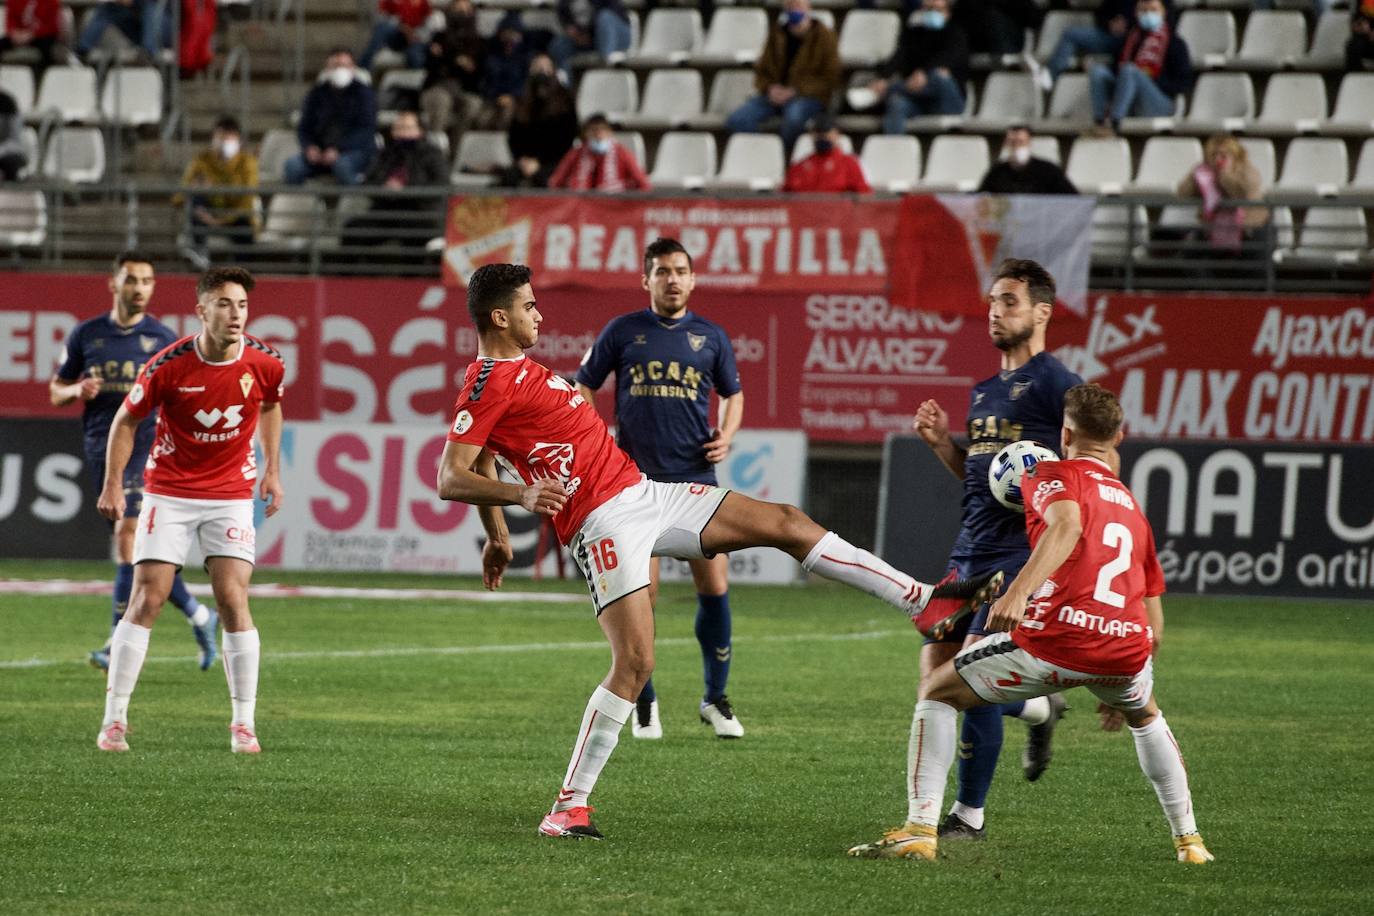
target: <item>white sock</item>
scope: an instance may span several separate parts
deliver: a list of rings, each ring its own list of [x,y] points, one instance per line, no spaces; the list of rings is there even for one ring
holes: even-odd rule
[[[587,805],[587,799],[617,743],[622,726],[629,718],[635,707],[634,701],[621,698],[598,685],[587,704],[567,772],[554,811],[560,811]]]
[[[928,597],[931,586],[921,583],[867,551],[850,544],[832,531],[825,534],[810,551],[802,563],[804,568],[825,578],[841,582],[879,598],[908,613],[923,607]]]
[[[260,656],[260,638],[256,628],[239,632],[224,632],[223,637],[223,661],[232,704],[232,724],[243,724],[252,729],[255,725],[254,720]]]
[[[934,701],[924,700],[916,704],[909,741],[907,777],[908,793],[908,822],[933,826],[937,825],[948,776],[955,755],[957,712],[952,706]]]
[[[1141,728],[1131,728],[1141,768],[1153,786],[1175,837],[1196,833],[1197,829],[1192,807],[1185,765],[1176,741],[1161,713],[1148,725]]]
[[[950,813],[957,816],[972,828],[980,829],[984,826],[985,811],[983,807],[970,807],[956,801],[951,808]]]
[[[130,698],[138,679],[148,648],[151,632],[150,628],[137,625],[122,618],[111,637],[105,713],[103,725],[108,725],[114,722],[127,723]]]
[[[210,611],[204,604],[197,604],[195,610],[191,616],[187,618],[190,625],[194,627],[202,626],[208,622],[210,618]]]
[[[1036,725],[1043,724],[1048,721],[1051,711],[1050,701],[1047,696],[1039,696],[1024,701],[1023,711],[1016,717],[1030,725]]]

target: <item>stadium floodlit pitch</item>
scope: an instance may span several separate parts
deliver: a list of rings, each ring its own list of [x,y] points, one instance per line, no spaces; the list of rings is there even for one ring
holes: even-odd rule
[[[254,606],[265,644],[258,722],[265,753],[254,759],[229,754],[224,675],[194,669],[192,637],[174,608],[164,615],[131,709],[130,755],[97,752],[103,678],[83,661],[103,635],[108,603],[99,597],[0,595],[0,912],[257,913],[361,912],[810,913],[1367,913],[1374,885],[1374,822],[1366,791],[1373,768],[1366,708],[1374,687],[1374,606],[1363,604],[1227,599],[1167,599],[1168,631],[1158,666],[1161,703],[1186,752],[1201,827],[1218,863],[1193,869],[1174,864],[1165,823],[1126,735],[1098,732],[1087,693],[1074,690],[1050,771],[1034,786],[1019,776],[1023,728],[1011,721],[983,844],[947,845],[938,864],[848,860],[843,851],[902,819],[904,749],[914,693],[918,639],[887,607],[836,586],[735,589],[737,644],[730,691],[749,733],[739,742],[716,741],[695,718],[700,669],[688,589],[670,587],[660,608],[659,686],[667,737],[659,743],[623,739],[593,798],[606,843],[539,838],[534,829],[556,790],[583,706],[609,660],[586,603],[463,603],[446,600],[259,599]],[[474,587],[472,580],[262,573],[263,581],[391,587]],[[44,564],[0,562],[0,577],[104,578],[105,564]],[[512,589],[581,592],[578,584],[512,582]]]

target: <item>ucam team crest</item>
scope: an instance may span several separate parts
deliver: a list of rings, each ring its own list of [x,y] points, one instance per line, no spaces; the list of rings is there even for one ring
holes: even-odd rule
[[[144,335],[140,335],[139,340],[142,351],[146,353],[152,353],[158,344],[158,338]]]
[[[705,335],[700,335],[688,332],[687,336],[690,347],[695,352],[699,352],[705,344],[707,339]]]

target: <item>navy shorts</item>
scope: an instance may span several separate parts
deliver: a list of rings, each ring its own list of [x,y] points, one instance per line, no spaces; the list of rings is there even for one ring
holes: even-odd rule
[[[951,556],[947,571],[952,571],[961,579],[985,575],[1001,569],[1005,575],[1004,587],[1016,576],[1029,558],[1029,552],[1016,551],[974,556]],[[925,638],[924,644],[949,644],[962,645],[969,635],[986,636],[988,632],[985,628],[990,606],[985,604],[972,614],[964,617],[940,639]]]
[[[122,481],[125,499],[125,518],[137,518],[141,510],[144,490],[143,474],[148,455],[145,451],[141,454],[133,454],[125,468]],[[105,473],[105,454],[97,456],[87,453],[86,462],[93,494],[97,501],[102,491]]]

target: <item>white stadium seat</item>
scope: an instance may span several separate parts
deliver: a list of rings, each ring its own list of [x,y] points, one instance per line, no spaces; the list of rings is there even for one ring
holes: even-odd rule
[[[1256,110],[1254,85],[1249,73],[1202,73],[1194,86],[1191,103],[1183,126],[1190,131],[1206,134],[1243,129],[1246,123],[1254,118]]]
[[[922,161],[920,142],[914,137],[907,135],[893,136],[874,134],[865,139],[860,158],[871,185],[877,190],[904,192],[912,190],[919,183]]]
[[[34,107],[35,114],[43,114],[52,111],[56,111],[64,122],[96,122],[99,118],[99,113],[96,86],[96,74],[93,68],[78,66],[59,66],[47,68]]]
[[[1350,73],[1343,78],[1330,120],[1323,128],[1324,132],[1334,132],[1364,135],[1374,134],[1374,73]]]
[[[1273,141],[1267,138],[1242,137],[1238,140],[1244,148],[1251,163],[1257,170],[1260,177],[1262,190],[1266,190],[1273,185],[1277,174],[1275,149]]]
[[[576,107],[580,117],[585,118],[596,113],[604,114],[610,120],[617,121],[622,117],[637,110],[639,98],[638,87],[633,73],[624,70],[606,69],[593,69],[584,73],[579,84],[576,100]]]
[[[25,65],[0,65],[0,87],[14,98],[20,115],[26,115],[33,109],[35,98],[35,83],[32,69]]]
[[[277,183],[283,180],[285,163],[300,152],[299,142],[295,131],[284,128],[272,128],[264,135],[258,155],[260,179],[266,183]]]
[[[708,132],[671,131],[664,134],[660,140],[655,157],[654,168],[649,177],[653,188],[676,188],[693,189],[700,188],[716,174],[717,148],[714,135]]]
[[[1357,207],[1319,206],[1309,208],[1303,220],[1294,254],[1297,258],[1343,262],[1348,262],[1362,259],[1368,255],[1370,247],[1364,211]]]
[[[838,38],[838,51],[842,63],[849,67],[869,67],[879,65],[889,59],[896,49],[901,30],[901,21],[896,13],[888,10],[853,9],[845,15]]]
[[[1041,113],[1041,93],[1030,75],[1020,72],[998,72],[990,75],[985,83],[977,116],[969,125],[974,129],[989,131],[1000,131],[1013,124],[1029,124],[1039,120]]]
[[[124,126],[136,127],[160,123],[163,116],[163,87],[160,73],[154,67],[117,67],[110,70],[105,77],[101,95],[101,109],[105,118]]]
[[[265,223],[259,241],[267,245],[277,245],[295,249],[303,249],[324,227],[324,208],[321,199],[316,194],[283,192],[273,195],[268,205]]]
[[[1124,138],[1116,137],[1082,138],[1074,142],[1067,164],[1066,173],[1071,182],[1083,193],[1120,193],[1130,181],[1131,173],[1130,145]]]
[[[1186,43],[1195,66],[1221,66],[1237,53],[1237,45],[1235,20],[1230,11],[1220,10],[1185,10],[1178,21],[1177,33]]]
[[[1066,72],[1058,79],[1050,96],[1048,110],[1046,116],[1047,120],[1067,127],[1089,125],[1092,120],[1092,106],[1088,78],[1085,73],[1074,73]]]
[[[693,63],[716,65],[734,65],[753,62],[759,57],[768,36],[769,17],[763,8],[721,6],[716,10],[699,52],[692,57]]]
[[[40,172],[44,177],[57,178],[74,183],[98,183],[104,176],[106,164],[104,137],[99,128],[66,126],[54,131],[48,138]]]
[[[1316,74],[1285,74],[1273,75],[1266,89],[1258,121],[1258,129],[1267,133],[1294,133],[1315,132],[1328,113],[1327,97],[1324,79]]]
[[[1136,176],[1131,190],[1142,192],[1172,193],[1189,172],[1203,160],[1203,150],[1201,142],[1194,138],[1156,136],[1149,139],[1144,146]]]
[[[644,25],[641,40],[638,47],[627,57],[636,64],[658,65],[683,63],[701,48],[703,36],[701,14],[697,9],[659,8],[650,12]]]
[[[988,142],[981,136],[941,135],[934,138],[929,148],[922,185],[929,189],[969,191],[976,189],[990,165]]]
[[[39,191],[7,190],[0,188],[0,245],[10,248],[41,246],[46,238],[47,213],[44,195]]]
[[[493,168],[505,168],[513,163],[506,132],[502,131],[470,131],[462,135],[454,161],[450,182],[455,185],[469,187],[479,187],[494,184],[497,178],[488,171]],[[470,169],[483,170],[474,174]]]
[[[1346,184],[1349,172],[1348,157],[1345,142],[1335,138],[1298,138],[1289,145],[1275,190],[1306,194],[1333,194]]]
[[[702,113],[704,91],[700,71],[695,69],[654,69],[648,76],[638,112],[621,116],[620,122],[629,127],[659,129],[683,126]]]
[[[1066,28],[1093,25],[1093,17],[1090,12],[1082,11],[1051,10],[1046,14],[1037,37],[1034,54],[1040,61],[1048,61]]]
[[[1302,69],[1332,69],[1342,67],[1344,62],[1344,50],[1346,42],[1350,36],[1350,16],[1347,11],[1330,9],[1321,15],[1314,32],[1310,48],[1307,53],[1298,63]]]
[[[773,190],[780,186],[783,180],[785,159],[781,137],[770,134],[735,134],[730,136],[725,149],[719,173],[709,184],[721,188],[745,188],[753,190]]]
[[[1291,65],[1304,56],[1307,50],[1306,21],[1302,13],[1295,11],[1255,10],[1249,15],[1239,51],[1233,61],[1234,65],[1257,69],[1278,69]]]
[[[713,80],[705,109],[702,114],[689,119],[688,125],[694,129],[705,130],[714,130],[722,128],[729,114],[733,111],[755,92],[753,69],[730,69],[718,71]]]

